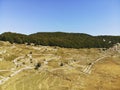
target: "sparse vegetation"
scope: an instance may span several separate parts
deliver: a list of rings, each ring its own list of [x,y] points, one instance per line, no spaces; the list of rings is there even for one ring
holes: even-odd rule
[[[41,67],[41,63],[39,61],[36,65],[35,63],[35,70],[37,70]]]
[[[60,62],[60,66],[63,66],[65,64],[61,63]]]
[[[7,42],[2,42],[5,44],[1,44],[0,53],[0,58],[4,58],[0,62],[0,90],[83,90],[96,90],[100,89],[105,90],[119,90],[120,88],[119,86],[120,82],[119,77],[120,79],[120,45],[118,44],[117,44],[111,48],[104,51],[102,49],[96,48],[89,48],[91,49],[85,48],[84,49],[62,48],[58,47],[56,48],[48,46],[34,46],[22,44],[11,44]],[[32,54],[29,53],[32,52]],[[99,51],[102,50],[101,52]]]

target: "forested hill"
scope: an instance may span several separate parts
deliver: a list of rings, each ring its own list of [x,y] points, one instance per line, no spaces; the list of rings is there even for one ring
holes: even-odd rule
[[[0,35],[0,40],[4,41],[8,41],[12,43],[17,43],[21,44],[28,43],[28,44],[33,43],[36,45],[54,46],[58,46],[68,48],[108,48],[117,43],[120,43],[120,36],[92,36],[87,34],[81,33],[72,33],[56,32],[41,32],[33,34],[28,35],[16,33],[8,32],[6,32]]]

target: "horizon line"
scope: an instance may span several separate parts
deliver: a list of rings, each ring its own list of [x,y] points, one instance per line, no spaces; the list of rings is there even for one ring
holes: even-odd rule
[[[4,32],[0,32],[0,35],[4,33],[13,33],[20,34],[29,35],[39,33],[58,33],[56,32],[63,33],[69,33],[78,34],[76,33],[81,34],[85,34],[93,36],[120,36],[120,35],[117,35],[105,34],[94,35],[87,33],[83,32],[79,33],[81,32],[70,32],[58,31],[50,31],[52,32],[48,31],[43,32],[45,31],[43,31],[30,33],[24,33],[12,31],[6,31]]]

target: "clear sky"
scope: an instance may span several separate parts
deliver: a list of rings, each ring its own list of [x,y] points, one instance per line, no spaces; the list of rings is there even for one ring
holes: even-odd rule
[[[20,33],[29,34],[39,32],[54,32],[58,31],[67,32],[87,33],[93,35],[120,35],[120,0],[0,0],[0,33],[11,31],[12,32],[16,32]]]

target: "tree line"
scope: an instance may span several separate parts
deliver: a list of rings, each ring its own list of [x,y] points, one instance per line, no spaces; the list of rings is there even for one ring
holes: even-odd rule
[[[17,33],[7,32],[0,34],[0,40],[5,41],[9,41],[11,43],[25,44],[26,42],[29,46],[32,42],[33,43],[36,45],[52,46],[56,46],[68,48],[108,48],[112,46],[117,43],[120,43],[120,36],[94,36],[82,33],[72,33],[56,32],[40,32],[28,35]]]

